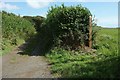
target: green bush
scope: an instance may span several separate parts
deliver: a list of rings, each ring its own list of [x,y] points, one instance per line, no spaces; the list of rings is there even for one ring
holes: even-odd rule
[[[78,48],[82,45],[88,46],[89,30],[89,16],[91,16],[92,15],[88,9],[84,7],[80,6],[82,5],[74,6],[69,6],[71,7],[64,6],[64,4],[60,5],[62,6],[57,6],[53,7],[52,5],[51,9],[48,12],[46,21],[47,29],[47,30],[50,31],[51,36],[52,35],[54,42],[57,46],[59,46],[63,47],[67,49],[67,48],[74,49],[74,50]],[[93,39],[94,41],[94,36],[96,33],[97,32],[93,31]],[[93,21],[93,26],[94,28],[95,24]]]
[[[6,38],[10,40],[13,40],[17,37],[21,38],[26,39],[33,35],[35,33],[35,29],[32,24],[28,21],[24,19],[19,16],[16,15],[12,13],[8,13],[4,11],[2,11],[2,28],[3,38]]]
[[[30,21],[34,26],[37,32],[40,32],[43,21],[44,23],[45,18],[41,16],[24,16],[22,17]]]
[[[24,40],[25,41],[31,37],[35,34],[35,29],[31,22],[30,22],[27,20],[23,18],[12,13],[8,13],[4,11],[0,12],[2,13],[2,39],[3,37],[2,41],[3,39],[2,44],[2,50],[7,50],[5,49],[10,48],[10,46],[21,44]]]

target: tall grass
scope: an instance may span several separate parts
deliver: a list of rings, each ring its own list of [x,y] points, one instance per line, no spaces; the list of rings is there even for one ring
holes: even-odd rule
[[[104,28],[100,30],[96,39],[97,44],[98,48],[98,52],[102,53],[103,54],[109,56],[107,55],[111,56],[109,55],[114,56],[118,56],[118,29],[107,29],[105,28],[104,30]]]
[[[119,71],[118,73],[118,68],[120,64],[119,59],[120,61],[120,56],[118,56],[118,29],[106,29],[102,28],[98,33],[96,38],[96,42],[97,44],[95,46],[97,50],[96,52],[85,52],[87,53],[80,51],[70,51],[59,48],[55,48],[48,53],[50,54],[46,54],[46,56],[48,59],[50,63],[51,67],[51,71],[54,75],[59,77],[76,78],[76,77],[79,78],[116,78],[120,76]]]

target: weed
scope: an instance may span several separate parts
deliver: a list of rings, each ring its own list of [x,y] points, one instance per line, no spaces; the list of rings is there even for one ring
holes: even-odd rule
[[[47,57],[49,61],[51,66],[51,70],[53,74],[56,74],[60,76],[58,77],[73,78],[106,78],[118,78],[120,76],[118,70],[118,68],[120,64],[119,60],[120,56],[118,56],[118,38],[117,29],[101,29],[99,32],[99,33],[96,38],[97,46],[97,51],[94,53],[90,53],[79,51],[73,51],[65,50],[61,48],[55,47],[57,48],[52,49],[46,56]]]

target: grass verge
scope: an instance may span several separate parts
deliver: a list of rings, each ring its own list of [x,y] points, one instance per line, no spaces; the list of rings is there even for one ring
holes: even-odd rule
[[[101,29],[98,34],[96,38],[96,40],[97,44],[93,46],[96,47],[97,51],[95,52],[90,53],[86,53],[81,51],[69,51],[59,48],[55,48],[50,51],[46,56],[47,57],[49,62],[50,62],[51,67],[51,71],[55,76],[69,78],[102,78],[118,78],[120,75],[118,71],[118,70],[120,63],[120,57],[118,53],[118,29]]]

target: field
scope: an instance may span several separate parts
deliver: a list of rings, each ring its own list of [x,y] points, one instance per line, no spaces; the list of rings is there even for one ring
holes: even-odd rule
[[[52,65],[51,70],[54,75],[62,77],[72,77],[89,78],[114,78],[120,76],[120,74],[118,72],[118,68],[120,64],[119,60],[120,56],[118,56],[118,29],[109,29],[101,28],[98,33],[96,39],[96,45],[93,46],[95,46],[97,51],[96,52],[92,52],[90,53],[86,52],[86,53],[81,51],[75,52],[67,51],[63,49],[56,48],[50,52],[51,53],[46,55],[46,56],[49,60],[50,64]]]
[[[118,40],[118,29],[108,28],[104,28],[98,32],[100,33],[98,34],[104,34],[112,36],[115,40]]]

